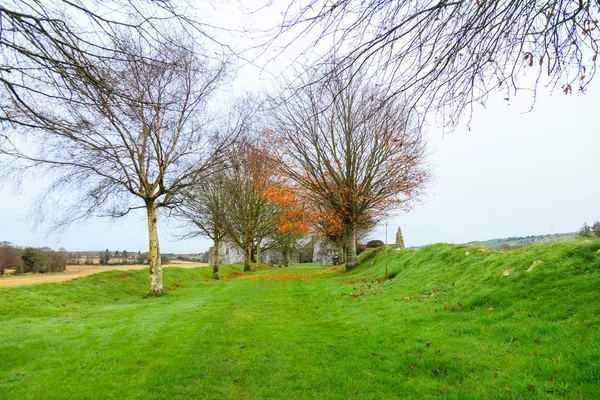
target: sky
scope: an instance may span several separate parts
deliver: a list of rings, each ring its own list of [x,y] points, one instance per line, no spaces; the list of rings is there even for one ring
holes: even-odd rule
[[[396,228],[401,226],[406,246],[418,246],[439,242],[459,243],[496,238],[576,231],[585,222],[589,224],[600,219],[600,187],[597,183],[600,160],[600,137],[596,123],[600,93],[598,78],[590,86],[587,94],[564,95],[559,91],[550,96],[548,90],[540,89],[535,106],[530,113],[531,97],[520,93],[507,104],[500,94],[492,97],[485,107],[476,106],[469,128],[463,124],[451,133],[444,134],[441,128],[433,124],[426,126],[423,134],[426,141],[433,178],[421,200],[409,213],[396,214],[388,219],[388,242],[394,242]],[[72,226],[63,232],[48,232],[48,226],[35,224],[31,214],[40,184],[33,178],[16,188],[7,181],[0,186],[0,241],[8,241],[21,246],[64,248],[71,251],[108,249],[112,250],[146,251],[148,247],[146,220],[144,210],[115,221],[96,218]],[[179,240],[171,222],[161,218],[159,222],[160,247],[163,253],[197,253],[207,251],[211,242],[202,238]],[[240,71],[237,83],[246,88],[259,85],[256,70],[247,68]],[[386,240],[384,225],[374,230],[369,238]]]

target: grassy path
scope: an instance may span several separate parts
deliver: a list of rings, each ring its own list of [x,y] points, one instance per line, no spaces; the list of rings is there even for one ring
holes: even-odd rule
[[[242,278],[237,265],[221,272],[231,278],[212,282],[208,268],[165,270],[165,297],[141,299],[147,285],[146,271],[108,272],[63,283],[0,289],[0,399],[56,398],[119,399],[127,398],[280,399],[506,398],[594,398],[600,389],[599,314],[597,260],[586,273],[565,275],[559,283],[556,276],[526,275],[508,281],[493,269],[493,259],[487,257],[485,275],[479,275],[468,268],[483,269],[473,258],[465,259],[463,250],[434,249],[435,253],[421,252],[421,269],[387,282],[378,281],[382,259],[364,260],[365,269],[349,274],[312,265],[258,271]],[[394,268],[402,268],[403,257],[391,264]]]

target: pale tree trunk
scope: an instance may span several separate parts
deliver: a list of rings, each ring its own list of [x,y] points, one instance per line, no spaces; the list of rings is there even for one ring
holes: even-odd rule
[[[357,258],[355,238],[355,227],[348,227],[346,231],[346,270],[348,271],[352,269],[357,266]]]
[[[220,242],[218,240],[214,240],[213,250],[212,265],[213,273],[212,278],[217,280],[220,279],[218,274],[219,268],[219,246]]]
[[[252,250],[252,246],[251,244],[246,246],[244,249],[244,272],[248,272],[251,271],[251,260]]]
[[[259,268],[261,265],[261,240],[258,240],[257,242],[256,261],[256,268]]]
[[[161,296],[163,291],[162,276],[162,270],[157,229],[156,207],[154,203],[146,203],[149,237],[149,265],[151,282],[147,296]]]

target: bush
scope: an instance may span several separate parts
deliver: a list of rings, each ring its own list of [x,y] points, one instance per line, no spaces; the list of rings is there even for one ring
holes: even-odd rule
[[[28,247],[23,250],[21,254],[21,258],[23,262],[22,271],[18,271],[25,273],[30,272],[35,273],[39,272],[43,272],[44,255],[43,252],[38,249]]]
[[[44,263],[43,268],[44,272],[63,272],[66,268],[68,257],[66,253],[59,252],[55,251],[51,251],[44,254]]]
[[[99,261],[100,265],[109,265],[109,261],[111,257],[111,254],[109,250],[107,248],[105,251],[100,253],[100,256]]]
[[[366,248],[368,249],[373,248],[380,247],[385,245],[383,241],[379,240],[371,240],[366,244]]]
[[[137,263],[140,264],[148,264],[148,253],[141,253],[137,255]]]
[[[15,270],[16,274],[29,272],[34,273],[57,272],[63,272],[66,268],[68,257],[66,253],[49,250],[45,251],[28,247],[21,254],[21,258],[22,262],[16,266]]]
[[[591,227],[585,223],[584,223],[583,227],[578,230],[577,235],[582,238],[589,238],[600,237],[600,223],[599,221],[595,221]]]
[[[171,258],[169,256],[162,254],[161,255],[161,263],[162,265],[167,264],[171,262]]]
[[[357,256],[366,250],[366,246],[362,244],[358,244],[357,243],[356,248]]]
[[[20,250],[13,246],[8,242],[0,242],[0,275],[4,275],[5,269],[12,268],[18,263],[19,259],[18,255]]]

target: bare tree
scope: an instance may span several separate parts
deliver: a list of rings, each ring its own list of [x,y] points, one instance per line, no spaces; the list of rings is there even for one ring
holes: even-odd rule
[[[292,256],[295,251],[297,251],[300,244],[300,240],[306,236],[306,232],[294,230],[285,230],[277,229],[268,237],[272,248],[280,252],[281,256],[281,265],[288,266],[292,260]]]
[[[394,101],[386,101],[387,92],[353,78],[348,74],[346,79],[329,79],[318,85],[305,85],[273,112],[274,128],[269,132],[276,154],[289,177],[304,189],[305,194],[325,210],[331,210],[341,223],[346,236],[346,269],[352,269],[357,263],[355,240],[355,229],[371,220],[376,220],[391,209],[406,208],[411,200],[417,196],[428,177],[424,162],[424,148],[419,130],[411,126],[401,103]]]
[[[274,30],[269,45],[274,48],[286,49],[299,38],[314,38],[303,54],[314,52],[326,60],[334,53],[340,63],[328,76],[339,75],[349,70],[358,71],[372,70],[383,82],[395,88],[389,95],[400,94],[409,98],[411,105],[420,105],[423,111],[434,109],[441,110],[445,125],[454,125],[463,111],[470,115],[474,103],[485,102],[490,92],[496,88],[503,90],[508,100],[518,89],[532,90],[535,94],[540,83],[569,94],[574,90],[584,91],[595,75],[600,34],[600,2],[596,0],[559,0],[531,1],[527,0],[481,1],[340,0],[336,1],[317,0],[301,1],[287,2],[282,21]],[[330,54],[319,52],[322,44],[331,46]],[[517,79],[525,74],[532,75],[531,79]]]
[[[218,160],[222,144],[216,144],[208,131],[206,112],[207,102],[225,75],[225,63],[215,63],[197,56],[193,44],[174,35],[159,43],[148,44],[140,37],[125,34],[110,43],[120,57],[90,60],[80,59],[76,67],[65,69],[58,78],[48,74],[50,90],[61,95],[37,104],[13,102],[9,120],[17,129],[4,129],[12,145],[4,153],[20,160],[23,168],[45,168],[56,177],[54,188],[63,195],[61,201],[73,200],[71,207],[63,207],[65,214],[61,221],[69,222],[94,215],[120,217],[139,207],[146,210],[149,234],[149,260],[151,280],[149,295],[160,295],[162,291],[162,275],[157,227],[157,209],[172,207],[181,201],[180,196],[187,188],[207,173]],[[92,70],[80,67],[97,61]],[[27,132],[26,141],[19,135]]]
[[[227,225],[226,220],[228,211],[226,207],[227,203],[227,193],[225,189],[225,180],[224,171],[219,171],[213,175],[200,181],[186,192],[182,203],[178,210],[179,215],[191,225],[191,230],[186,236],[190,237],[199,236],[207,237],[213,241],[213,253],[210,262],[213,269],[213,279],[219,279],[219,251],[221,242],[227,234]]]
[[[0,244],[0,275],[4,275],[5,269],[14,266],[18,261],[19,249],[12,245],[10,242],[2,241]]]
[[[10,118],[15,102],[20,107],[34,106],[40,102],[49,101],[54,102],[57,97],[70,102],[69,92],[57,92],[54,88],[52,81],[64,76],[65,71],[81,68],[87,70],[87,79],[96,85],[104,85],[101,69],[102,65],[114,58],[141,55],[128,53],[128,48],[116,48],[111,44],[125,33],[137,37],[149,47],[169,39],[165,32],[175,29],[185,32],[189,41],[212,43],[214,49],[221,54],[228,49],[216,41],[216,35],[208,33],[209,26],[199,23],[188,0],[159,1],[145,0],[116,0],[108,2],[97,0],[5,0],[0,5],[0,88],[0,121],[20,122]]]

